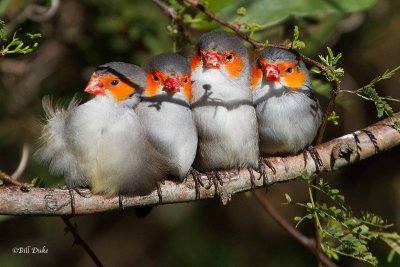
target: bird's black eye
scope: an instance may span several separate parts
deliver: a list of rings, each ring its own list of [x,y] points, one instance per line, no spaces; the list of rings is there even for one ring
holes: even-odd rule
[[[153,77],[154,81],[158,81],[159,79],[157,75],[153,73]]]
[[[112,80],[111,83],[111,85],[115,86],[118,85],[119,81],[120,80]]]
[[[293,72],[293,68],[292,67],[288,67],[286,70],[287,73],[292,73]]]
[[[233,55],[232,54],[228,54],[226,57],[226,60],[230,62],[231,61],[233,60]]]
[[[188,78],[186,78],[182,81],[185,83],[189,82],[188,81]]]
[[[259,62],[261,61],[257,61],[257,66],[260,71],[263,67],[261,63]]]

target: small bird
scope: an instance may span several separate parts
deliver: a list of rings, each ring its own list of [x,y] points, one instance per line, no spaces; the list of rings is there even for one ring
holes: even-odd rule
[[[80,105],[74,98],[66,109],[54,108],[49,98],[45,97],[43,102],[46,118],[41,137],[41,146],[35,155],[39,160],[50,164],[50,172],[57,175],[63,174],[67,186],[72,188],[90,186],[92,193],[102,193],[108,196],[113,196],[121,194],[146,195],[156,188],[165,175],[168,167],[168,161],[153,148],[146,138],[144,130],[133,108],[140,102],[140,95],[145,85],[145,73],[137,66],[120,62],[111,62],[100,66],[93,73],[87,86],[85,92],[96,95],[93,99]]]
[[[170,174],[182,180],[187,176],[195,157],[196,153],[198,140],[196,127],[193,120],[189,104],[191,97],[191,79],[190,75],[191,71],[188,61],[180,55],[169,52],[152,57],[144,67],[147,78],[147,84],[142,95],[142,100],[135,109],[143,125],[148,139],[155,148],[163,155],[169,159],[172,166],[170,166],[171,173]],[[196,182],[196,196],[198,197],[198,185]]]
[[[216,30],[203,34],[200,38],[190,61],[192,72],[192,96],[191,106],[199,137],[198,150],[193,167],[200,171],[210,172],[213,176],[217,175],[217,180],[213,179],[217,194],[220,195],[218,183],[223,184],[215,171],[240,167],[253,168],[258,167],[259,150],[258,145],[258,135],[256,115],[252,100],[252,93],[249,83],[249,74],[250,68],[247,50],[238,37],[224,31]]]
[[[303,61],[299,60],[296,55],[289,51],[283,49],[268,47],[262,51],[260,56],[256,61],[252,69],[250,82],[253,89],[253,99],[259,125],[260,145],[260,152],[267,155],[276,154],[294,154],[304,149],[310,145],[315,137],[321,122],[322,114],[320,105],[313,92],[308,71]]]

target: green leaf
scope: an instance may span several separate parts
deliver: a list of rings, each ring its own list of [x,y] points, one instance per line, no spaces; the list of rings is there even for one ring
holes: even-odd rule
[[[246,7],[246,16],[239,18],[238,22],[243,23],[253,21],[257,21],[264,28],[286,20],[291,17],[311,17],[324,19],[326,17],[333,14],[344,14],[359,11],[370,7],[376,3],[376,0],[337,0],[327,1],[305,0],[298,0],[294,1],[288,0],[272,0],[268,1],[262,0],[254,0],[250,1],[244,0],[214,0],[209,2],[208,7],[219,16],[226,20],[234,18],[239,7]]]
[[[292,203],[292,200],[290,196],[286,193],[285,192],[285,196],[287,203]]]
[[[337,126],[339,124],[338,119],[340,118],[336,113],[335,111],[331,111],[333,112],[329,115],[328,120],[329,121],[330,121],[335,125]]]
[[[237,9],[236,13],[237,15],[242,16],[246,15],[247,10],[246,9],[245,7],[241,7]]]
[[[30,182],[30,186],[33,187],[45,187],[45,184],[42,178],[37,177],[31,180],[33,181]]]
[[[396,121],[393,123],[393,127],[394,126],[396,130],[400,132],[400,121]]]

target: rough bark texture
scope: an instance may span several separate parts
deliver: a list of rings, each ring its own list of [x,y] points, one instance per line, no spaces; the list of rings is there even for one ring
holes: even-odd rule
[[[100,195],[91,195],[88,189],[80,190],[81,195],[72,190],[68,190],[52,188],[33,188],[27,191],[17,186],[1,186],[0,191],[0,214],[45,216],[72,215],[81,215],[116,210],[129,207],[153,205],[159,205],[159,200],[156,190],[147,196],[130,196],[107,198]],[[400,144],[400,134],[393,126],[393,121],[400,121],[400,115],[396,114],[394,118],[386,119],[368,127],[350,134],[335,139],[317,146],[316,150],[322,159],[323,166],[321,170],[326,172],[342,168],[348,165],[372,156],[380,152],[391,148]],[[275,175],[267,168],[269,185],[292,180],[299,176],[304,172],[315,173],[317,167],[307,151],[307,158],[305,162],[303,153],[294,156],[282,157],[272,157],[268,158],[277,171]],[[161,187],[163,204],[195,201],[194,181],[189,177],[184,183],[176,183],[172,181],[167,181]],[[245,169],[220,172],[225,177],[222,189],[227,202],[233,194],[251,190],[250,173]],[[214,198],[214,186],[209,189],[200,188],[200,199]],[[256,187],[262,187],[262,179],[256,179]],[[203,176],[203,181],[207,184],[207,178]]]

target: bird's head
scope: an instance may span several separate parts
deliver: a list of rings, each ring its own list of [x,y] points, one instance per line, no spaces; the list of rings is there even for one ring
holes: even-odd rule
[[[172,97],[176,96],[183,99],[189,103],[191,96],[191,77],[190,79],[191,72],[189,64],[185,58],[178,54],[168,52],[157,55],[151,58],[144,68],[146,74],[147,82],[144,90],[143,95],[147,96],[164,95],[168,95]]]
[[[247,50],[239,38],[236,36],[221,30],[215,30],[202,35],[200,38],[195,51],[190,61],[192,71],[194,71],[198,68],[202,68],[203,70],[212,69],[217,69],[228,74],[230,78],[238,78],[244,75],[249,63],[248,62],[248,55]]]
[[[277,83],[288,89],[295,90],[303,89],[307,91],[310,86],[309,73],[303,61],[299,60],[296,55],[289,51],[282,49],[269,47],[263,50],[257,60],[252,69],[250,83],[253,88],[257,88],[262,82],[269,84]]]
[[[143,89],[145,82],[145,75],[141,68],[135,65],[121,62],[112,62],[100,65],[92,75],[85,89],[85,92],[96,95],[104,95],[108,94],[114,97],[115,101],[117,102],[125,100],[135,95],[139,95]]]

